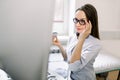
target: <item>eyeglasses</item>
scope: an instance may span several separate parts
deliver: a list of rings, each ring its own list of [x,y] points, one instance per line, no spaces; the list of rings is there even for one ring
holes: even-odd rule
[[[80,25],[85,25],[86,23],[84,19],[82,19],[78,20],[77,18],[73,18],[73,22],[76,24],[79,22]]]

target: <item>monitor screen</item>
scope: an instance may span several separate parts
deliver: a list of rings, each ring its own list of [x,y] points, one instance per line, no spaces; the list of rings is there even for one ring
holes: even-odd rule
[[[0,0],[0,62],[4,63],[3,64],[4,69],[13,79],[14,80],[46,80],[47,78],[47,71],[48,59],[48,55],[51,44],[51,40],[52,24],[53,16],[54,4],[54,0]]]

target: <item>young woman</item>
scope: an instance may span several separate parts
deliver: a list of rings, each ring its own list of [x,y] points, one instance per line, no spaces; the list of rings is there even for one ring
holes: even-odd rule
[[[98,19],[97,12],[95,8],[95,7],[90,4],[86,4],[80,8],[77,9],[75,14],[75,18],[73,18],[73,21],[75,24],[76,33],[72,36],[70,38],[68,42],[68,44],[66,50],[63,48],[60,42],[57,38],[54,41],[53,39],[53,44],[59,47],[61,51],[62,55],[65,61],[66,60],[67,60],[69,65],[70,75],[71,80],[96,80],[96,78],[94,70],[93,64],[101,48],[99,37],[98,23]]]

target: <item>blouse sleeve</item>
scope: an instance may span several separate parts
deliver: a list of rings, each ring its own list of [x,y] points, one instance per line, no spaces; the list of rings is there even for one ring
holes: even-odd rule
[[[73,62],[75,63],[70,63],[69,65],[69,69],[72,71],[80,71],[84,66],[85,68],[85,66],[90,60],[94,60],[99,52],[101,48],[101,45],[97,44],[95,45],[91,45],[88,47],[83,51],[82,52],[80,60]]]

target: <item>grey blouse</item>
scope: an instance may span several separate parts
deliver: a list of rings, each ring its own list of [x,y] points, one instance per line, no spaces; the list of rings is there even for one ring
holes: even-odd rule
[[[81,56],[80,60],[76,61],[73,63],[69,64],[69,71],[72,73],[70,74],[73,79],[76,80],[96,80],[95,72],[94,71],[93,64],[95,60],[95,59],[97,56],[101,48],[100,42],[101,41],[96,38],[90,35],[88,36],[90,37],[87,37],[83,45],[82,50]],[[68,58],[67,61],[69,61],[73,50],[78,41],[77,37],[75,36],[77,35],[73,35],[69,40],[68,43],[66,50]]]

